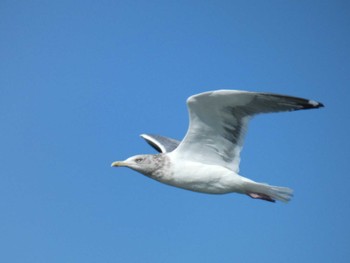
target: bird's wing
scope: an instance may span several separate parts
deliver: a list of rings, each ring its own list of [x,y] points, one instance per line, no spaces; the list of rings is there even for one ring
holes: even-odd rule
[[[239,169],[240,154],[243,144],[244,136],[247,130],[249,120],[256,114],[273,112],[290,111],[323,107],[321,103],[314,101],[295,97],[279,95],[270,93],[262,93],[231,90],[219,90],[217,91],[207,92],[195,95],[188,98],[187,103],[189,114],[189,127],[185,138],[173,153],[189,160],[203,162],[210,164],[221,165],[238,173]]]
[[[162,136],[150,134],[141,134],[140,136],[144,139],[145,139],[148,144],[150,145],[156,150],[161,153],[171,152],[172,151],[177,148],[177,147],[180,143],[181,142],[174,139]]]

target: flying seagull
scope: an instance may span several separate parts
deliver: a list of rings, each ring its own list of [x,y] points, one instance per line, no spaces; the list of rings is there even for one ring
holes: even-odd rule
[[[112,162],[112,166],[117,167],[124,166],[132,169],[160,182],[173,186],[197,192],[212,194],[238,193],[247,195],[255,199],[260,199],[272,202],[278,201],[287,202],[292,198],[293,190],[289,188],[269,185],[264,183],[258,183],[239,174],[240,153],[242,149],[245,134],[247,130],[249,120],[256,114],[319,108],[324,104],[312,100],[270,93],[263,93],[234,90],[219,90],[206,92],[191,96],[186,100],[189,113],[189,127],[185,138],[181,141],[157,135],[145,134],[140,135],[160,153],[158,154],[135,155],[123,161]]]

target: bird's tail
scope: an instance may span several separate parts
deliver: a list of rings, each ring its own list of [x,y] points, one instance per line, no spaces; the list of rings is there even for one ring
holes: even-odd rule
[[[245,190],[246,188],[246,194],[251,197],[256,199],[260,199],[272,202],[275,202],[276,200],[281,201],[286,203],[291,200],[291,199],[293,195],[293,190],[289,188],[285,187],[272,186],[267,184],[261,183],[251,182],[247,182],[246,185]]]

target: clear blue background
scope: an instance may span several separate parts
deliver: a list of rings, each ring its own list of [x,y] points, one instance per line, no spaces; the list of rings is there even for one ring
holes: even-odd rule
[[[75,1],[12,1],[3,0],[0,4],[0,230],[1,262],[254,262],[350,262],[349,136],[350,50],[350,5],[348,1]],[[187,130],[188,120],[185,99],[192,94],[223,88],[274,92],[319,100],[326,105],[325,109],[259,116],[251,122],[242,156],[241,173],[254,180],[294,188],[296,197],[288,204],[265,202],[234,194],[217,196],[194,193],[160,184],[130,170],[110,168],[110,163],[136,154],[156,152],[138,137],[141,133],[155,133],[181,139]]]

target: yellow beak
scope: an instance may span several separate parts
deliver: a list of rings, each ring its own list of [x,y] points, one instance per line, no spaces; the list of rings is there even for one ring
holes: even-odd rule
[[[125,162],[121,161],[115,161],[117,162],[113,162],[111,165],[111,167],[116,167],[127,166],[127,164]]]

